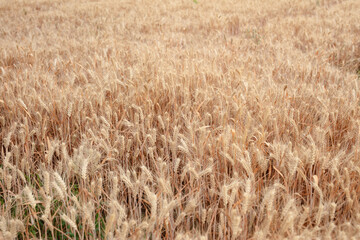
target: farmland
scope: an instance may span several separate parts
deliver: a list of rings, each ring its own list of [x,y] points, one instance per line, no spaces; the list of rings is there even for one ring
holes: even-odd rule
[[[256,0],[226,1],[203,0],[157,1],[142,0],[124,1],[80,1],[68,0],[0,1],[0,239],[283,239],[360,239],[360,91],[360,0],[260,1]]]

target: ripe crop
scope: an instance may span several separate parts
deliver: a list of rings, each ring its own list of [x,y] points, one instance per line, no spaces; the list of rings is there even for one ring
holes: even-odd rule
[[[360,37],[360,0],[259,1],[255,0],[227,1],[157,1],[140,0],[128,1],[76,1],[72,0],[0,1],[0,239],[299,239],[360,239],[359,183],[360,179]]]

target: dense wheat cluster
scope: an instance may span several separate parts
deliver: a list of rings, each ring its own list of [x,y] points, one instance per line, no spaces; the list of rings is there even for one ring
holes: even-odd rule
[[[211,1],[154,1],[142,0],[120,1],[10,1],[0,0],[0,239],[249,239],[360,239],[360,233],[360,91],[360,0],[341,1],[310,0],[300,1]]]

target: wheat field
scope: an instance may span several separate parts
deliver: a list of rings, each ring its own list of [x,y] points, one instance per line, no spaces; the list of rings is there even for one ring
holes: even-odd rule
[[[84,1],[66,0],[12,1],[0,0],[0,239],[264,239],[360,239],[360,223],[360,0],[311,0],[298,1],[220,0],[180,0]]]

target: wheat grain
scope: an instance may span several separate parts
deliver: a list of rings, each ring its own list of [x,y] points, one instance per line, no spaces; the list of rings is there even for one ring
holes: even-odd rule
[[[102,179],[101,177],[97,179],[97,181],[95,191],[95,196],[100,197],[102,192],[103,184],[103,177]]]
[[[44,189],[46,194],[49,194],[50,192],[50,173],[49,175],[48,171],[45,170],[43,173],[44,181]]]
[[[51,184],[51,185],[55,190],[58,196],[62,199],[66,198],[65,197],[65,193],[61,187],[55,182],[53,181]]]
[[[61,189],[64,195],[65,193],[66,195],[67,190],[67,186],[66,184],[60,175],[56,172],[54,173],[54,177],[56,181],[56,182],[59,186]]]
[[[4,216],[1,216],[0,219],[0,228],[1,232],[6,232],[7,230],[7,225],[6,220]]]
[[[156,218],[157,210],[157,199],[156,194],[152,193],[147,185],[146,187],[145,185],[144,189],[147,196],[150,202],[151,206],[151,218],[153,222]]]
[[[71,228],[75,229],[77,232],[77,227],[76,223],[69,218],[66,214],[62,214],[61,216],[61,220],[62,219],[67,223],[69,224]]]
[[[41,218],[49,229],[52,231],[53,231],[54,227],[50,220],[49,220],[47,216],[43,215],[42,214]]]
[[[50,215],[51,208],[51,204],[52,198],[50,196],[46,196],[45,201],[45,208],[43,216],[46,218]]]
[[[34,210],[36,206],[36,202],[32,192],[28,186],[26,186],[23,191],[24,191],[24,193],[26,196],[28,200],[30,205],[31,205]]]
[[[15,238],[17,236],[12,235],[10,231],[5,231],[3,234],[5,240],[11,240]]]
[[[16,219],[14,223],[14,224],[16,227],[17,232],[25,232],[26,228],[25,230],[25,226],[24,224],[20,219]]]
[[[89,160],[87,157],[85,157],[82,162],[81,167],[81,176],[83,180],[86,180],[88,172],[88,168]]]

